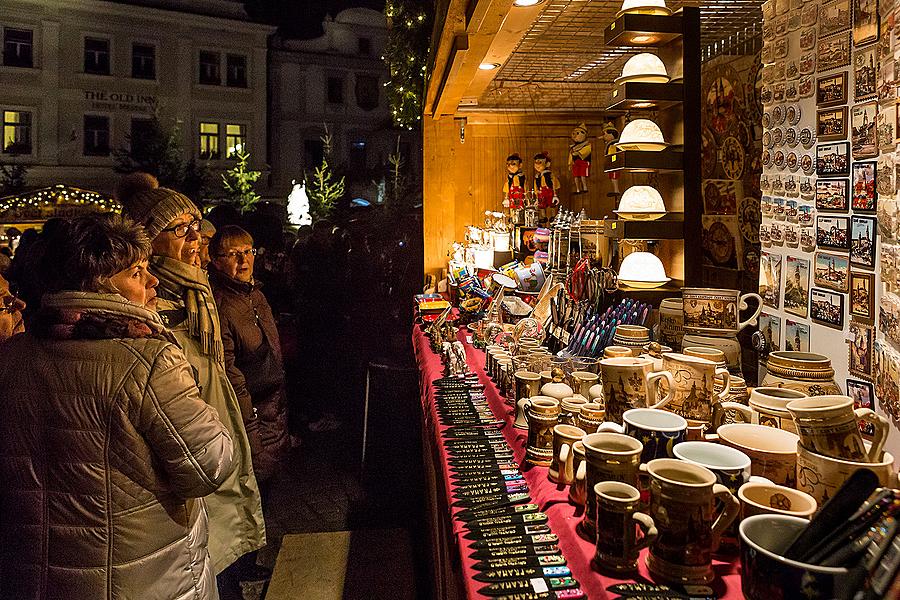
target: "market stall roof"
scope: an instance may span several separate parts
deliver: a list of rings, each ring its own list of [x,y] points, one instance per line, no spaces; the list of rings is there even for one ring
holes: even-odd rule
[[[121,207],[116,201],[104,194],[61,184],[0,198],[0,224],[42,222],[55,217],[72,217],[95,212],[120,211]]]
[[[455,5],[467,3],[451,0],[445,15],[438,15],[437,44],[434,54],[434,68],[426,98],[426,114],[437,116],[484,110],[507,110],[575,112],[594,111],[607,106],[613,82],[630,56],[645,49],[630,47],[606,47],[603,33],[621,7],[621,0],[548,0],[531,7],[515,7],[513,0],[480,0],[461,10]],[[706,57],[761,31],[761,0],[701,0],[701,46]],[[673,10],[698,3],[671,0],[666,3]],[[497,65],[495,69],[478,67]]]

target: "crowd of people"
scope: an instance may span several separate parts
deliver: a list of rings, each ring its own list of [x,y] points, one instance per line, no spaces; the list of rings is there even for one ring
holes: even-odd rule
[[[40,233],[20,242],[15,256],[0,287],[4,303],[0,312],[0,387],[4,414],[0,421],[0,527],[5,543],[0,551],[0,597],[27,600],[48,598],[89,599],[204,600],[242,598],[240,582],[267,577],[254,553],[266,544],[263,514],[269,483],[291,447],[281,344],[274,314],[253,273],[257,250],[248,231],[229,223],[215,230],[188,196],[159,186],[151,176],[135,175],[124,178],[116,194],[124,212],[47,221]]]

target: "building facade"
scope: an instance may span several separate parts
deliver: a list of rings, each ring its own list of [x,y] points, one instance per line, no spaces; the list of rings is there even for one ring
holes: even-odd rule
[[[415,172],[420,159],[415,135],[392,129],[390,109],[384,90],[390,76],[382,57],[387,40],[387,22],[382,13],[367,8],[350,8],[323,22],[324,35],[316,39],[300,40],[273,38],[270,47],[270,162],[271,166],[270,187],[273,194],[281,196],[290,192],[292,180],[300,180],[320,163],[323,151],[322,139],[326,126],[332,138],[333,161],[346,169],[348,190],[351,198],[359,197],[374,203],[379,199],[378,186],[372,183],[382,178],[389,154],[396,152],[399,143],[406,173]]]
[[[61,183],[111,193],[119,176],[113,170],[115,149],[127,148],[131,134],[139,134],[156,109],[164,125],[176,125],[187,158],[192,157],[216,171],[230,167],[238,149],[249,151],[254,168],[266,170],[267,142],[267,42],[274,28],[248,21],[241,3],[227,0],[154,0],[119,2],[97,0],[4,0],[0,6],[0,38],[3,44],[0,62],[0,113],[3,117],[0,162],[28,164],[27,185],[32,188]]]

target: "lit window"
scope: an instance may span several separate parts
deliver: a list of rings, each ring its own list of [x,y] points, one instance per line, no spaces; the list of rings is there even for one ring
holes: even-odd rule
[[[110,121],[108,116],[88,115],[84,115],[83,155],[88,156],[108,156],[110,153]]]
[[[110,75],[110,41],[107,39],[91,38],[84,38],[84,72],[89,74],[106,75]]]
[[[24,29],[4,28],[3,65],[8,66],[29,68],[33,67],[33,31]]]
[[[225,134],[226,154],[226,158],[237,158],[237,153],[246,153],[246,126],[238,124],[227,124]]]
[[[227,86],[247,88],[247,56],[228,54],[226,58],[227,67],[226,82]]]
[[[155,56],[155,46],[147,44],[132,44],[132,78],[153,80],[156,79]]]
[[[219,126],[217,123],[201,122],[199,132],[199,158],[209,160],[220,159],[219,144]]]
[[[32,124],[32,116],[30,112],[8,110],[3,112],[3,145],[2,150],[4,154],[32,154],[31,134]]]
[[[207,85],[221,85],[220,62],[220,54],[216,52],[205,51],[201,51],[199,55],[199,83]]]

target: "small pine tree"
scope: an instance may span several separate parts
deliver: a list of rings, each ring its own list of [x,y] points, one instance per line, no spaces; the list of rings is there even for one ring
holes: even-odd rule
[[[248,170],[250,154],[239,150],[237,154],[238,161],[236,165],[222,174],[222,178],[226,201],[232,203],[243,213],[249,212],[260,200],[260,196],[254,191],[254,185],[261,175],[260,171]]]
[[[385,203],[388,210],[394,212],[400,212],[404,207],[407,189],[407,182],[403,172],[405,161],[400,151],[400,139],[398,135],[396,151],[388,156],[388,174],[386,183],[385,198]]]
[[[343,197],[345,190],[345,177],[336,178],[329,162],[332,154],[332,138],[326,125],[324,135],[320,138],[323,143],[324,150],[321,164],[315,168],[312,176],[306,175],[306,187],[311,207],[310,211],[315,218],[326,218],[333,210],[336,202]]]

